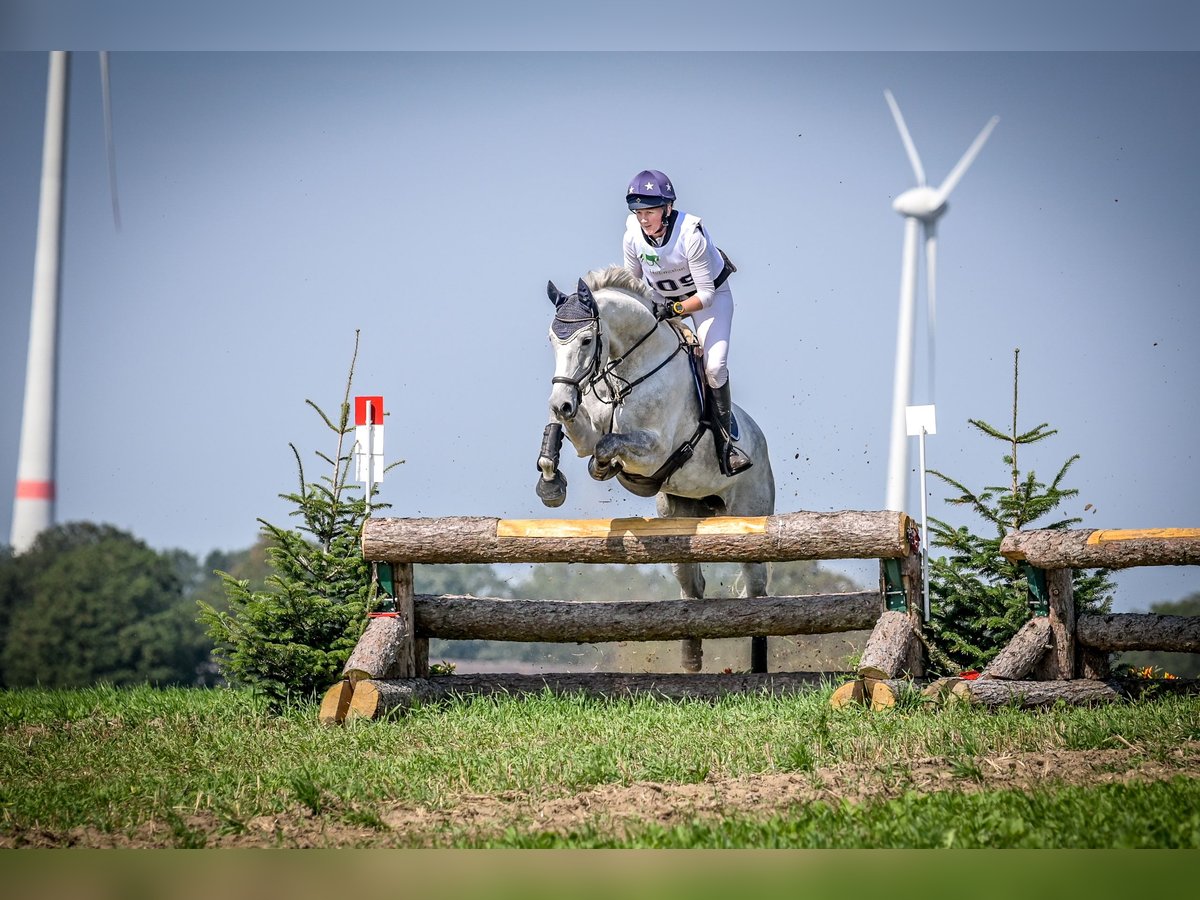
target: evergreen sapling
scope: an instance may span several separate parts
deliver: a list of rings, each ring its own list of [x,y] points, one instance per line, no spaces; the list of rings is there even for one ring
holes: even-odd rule
[[[1018,399],[1019,349],[1014,352],[1013,396],[1011,430],[1006,433],[981,420],[971,419],[968,423],[984,435],[1008,445],[1008,451],[1002,458],[1010,477],[1007,485],[989,486],[978,492],[934,469],[929,472],[959,493],[945,502],[970,508],[982,521],[991,535],[979,535],[966,526],[955,528],[940,519],[930,518],[930,546],[949,550],[946,556],[930,559],[930,618],[925,635],[933,667],[949,675],[968,669],[983,670],[1031,616],[1026,575],[1021,565],[1000,555],[1000,545],[1007,532],[1030,528],[1064,529],[1082,521],[1072,516],[1040,524],[1066,500],[1078,495],[1078,490],[1062,486],[1079,453],[1068,458],[1048,485],[1040,481],[1032,469],[1023,475],[1018,465],[1018,449],[1043,441],[1058,432],[1044,423],[1022,433],[1018,428]],[[1111,609],[1113,584],[1105,571],[1076,571],[1072,574],[1076,613],[1106,613]]]
[[[361,556],[361,533],[369,511],[387,507],[374,501],[374,485],[366,494],[349,481],[354,427],[350,422],[350,395],[358,346],[358,333],[344,396],[335,422],[311,400],[306,400],[337,438],[333,457],[316,451],[331,473],[306,482],[303,463],[294,444],[290,444],[299,472],[299,491],[279,495],[295,507],[290,514],[301,521],[293,530],[258,519],[269,542],[268,563],[272,571],[263,590],[252,590],[249,582],[220,571],[229,611],[201,602],[201,618],[217,646],[214,654],[226,678],[268,696],[277,706],[291,699],[310,699],[337,680],[376,603],[377,589],[370,566]]]

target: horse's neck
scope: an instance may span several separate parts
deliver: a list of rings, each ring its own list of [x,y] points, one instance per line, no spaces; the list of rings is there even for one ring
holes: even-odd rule
[[[608,330],[609,358],[623,357],[637,345],[634,355],[652,354],[676,343],[669,328],[659,327],[640,302],[634,298],[622,296],[620,300],[610,299],[602,308],[602,317]]]

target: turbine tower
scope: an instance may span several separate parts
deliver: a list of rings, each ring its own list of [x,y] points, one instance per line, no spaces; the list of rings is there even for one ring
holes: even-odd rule
[[[69,57],[66,51],[54,51],[50,55],[30,332],[21,433],[10,542],[15,553],[26,551],[40,533],[53,525],[56,492],[54,473],[56,421],[56,389],[61,229]]]
[[[27,551],[39,534],[54,524],[56,491],[55,478],[55,445],[57,418],[57,366],[60,265],[66,147],[66,119],[70,54],[64,50],[50,53],[30,331],[22,422],[10,541],[14,553]],[[120,230],[113,150],[107,51],[100,51],[100,65],[114,225]]]
[[[927,316],[929,342],[929,372],[931,393],[934,380],[934,347],[936,304],[936,270],[937,222],[948,209],[947,199],[976,157],[999,120],[997,116],[992,117],[941,184],[935,188],[928,185],[920,158],[895,99],[889,90],[885,90],[885,97],[892,113],[918,184],[896,197],[892,206],[905,220],[901,276],[899,314],[885,509],[905,512],[909,479],[907,458],[908,440],[904,411],[911,401],[915,320],[915,300],[918,265],[918,232],[923,230],[926,261]]]

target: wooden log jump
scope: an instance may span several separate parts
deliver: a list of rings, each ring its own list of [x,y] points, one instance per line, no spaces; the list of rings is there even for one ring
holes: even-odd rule
[[[368,519],[363,530],[363,555],[367,560],[410,563],[522,563],[545,562],[596,563],[728,562],[760,562],[831,559],[901,559],[912,553],[913,519],[900,512],[841,511],[837,512],[801,512],[760,517],[664,518],[623,518],[588,520],[511,520],[482,517]]]
[[[1155,565],[1200,565],[1200,529],[1174,528],[1131,530],[1079,530],[1049,529],[1010,533],[1002,540],[1000,552],[1010,560],[1028,565],[1032,592],[1045,591],[1038,605],[1044,605],[984,672],[980,681],[1008,680],[1014,683],[1031,673],[1040,680],[1067,681],[1078,679],[1088,682],[1080,691],[1102,691],[1096,685],[1107,684],[1108,653],[1127,650],[1164,650],[1180,652],[1200,652],[1200,617],[1168,616],[1129,613],[1075,616],[1072,583],[1074,568],[1124,568]],[[1006,689],[987,686],[969,689],[975,694],[1000,696]],[[1072,701],[1071,689],[1065,688],[1063,698]]]
[[[394,613],[372,619],[344,669],[345,681],[331,688],[322,705],[321,722],[336,722],[381,714],[389,709],[440,699],[455,691],[471,694],[581,691],[596,696],[626,696],[642,692],[665,697],[702,697],[763,690],[780,691],[819,683],[818,673],[780,673],[714,677],[697,674],[634,676],[605,673],[581,675],[428,677],[428,642],[430,638],[584,643],[820,634],[869,629],[888,615],[888,634],[875,641],[868,671],[880,678],[922,674],[917,603],[921,591],[917,525],[904,513],[846,511],[826,513],[801,512],[759,517],[568,520],[510,520],[482,517],[368,519],[363,530],[363,558],[394,568]],[[413,594],[412,566],[416,563],[579,563],[760,562],[871,557],[882,560],[880,590],[828,595],[663,601],[565,602]]]

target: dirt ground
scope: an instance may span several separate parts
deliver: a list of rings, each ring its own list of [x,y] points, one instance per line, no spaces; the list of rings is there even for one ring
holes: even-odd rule
[[[437,847],[453,836],[480,838],[502,835],[506,829],[567,834],[588,825],[605,834],[620,835],[628,824],[652,822],[665,826],[738,815],[764,819],[794,806],[815,802],[888,800],[908,792],[977,791],[1166,780],[1177,776],[1200,777],[1200,742],[1188,742],[1164,756],[1149,757],[1136,746],[1111,750],[1053,751],[976,758],[971,765],[942,758],[912,760],[907,766],[843,765],[801,773],[755,775],[686,784],[637,783],[603,786],[579,793],[547,798],[525,793],[459,796],[451,807],[437,809],[386,803],[372,810],[328,810],[320,817],[305,808],[250,820],[240,832],[232,831],[213,814],[190,815],[174,823],[148,822],[128,835],[81,828],[62,833],[38,831],[0,837],[0,847],[150,848],[179,846],[181,832],[207,847]],[[365,812],[383,824],[374,826],[347,824],[362,819]]]

